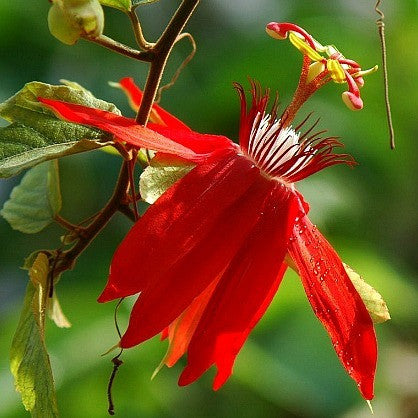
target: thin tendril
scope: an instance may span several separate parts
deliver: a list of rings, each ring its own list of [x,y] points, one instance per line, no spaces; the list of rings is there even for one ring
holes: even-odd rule
[[[382,62],[384,82],[384,89],[386,110],[390,141],[390,145],[391,149],[395,149],[395,141],[394,130],[392,120],[391,110],[389,96],[388,76],[387,67],[387,60],[386,47],[385,34],[384,30],[385,26],[384,19],[385,17],[383,13],[379,8],[381,0],[377,0],[375,7],[375,11],[379,14],[380,18],[376,20],[376,23],[378,28],[381,45],[382,57]]]
[[[113,369],[111,375],[109,379],[107,390],[108,406],[108,411],[109,415],[115,415],[115,410],[112,395],[112,389],[115,378],[119,368],[123,363],[123,361],[119,359],[123,352],[123,348],[121,348],[119,354],[110,360],[113,364]],[[117,316],[118,311],[121,304],[124,299],[125,298],[121,298],[118,302],[115,308],[114,313],[114,322],[117,333],[120,339],[122,336],[119,326]]]
[[[162,93],[172,87],[175,83],[183,70],[193,58],[197,50],[197,46],[195,41],[193,37],[189,32],[182,33],[177,39],[176,43],[182,39],[185,38],[189,39],[192,47],[192,50],[188,56],[184,60],[178,68],[174,74],[171,80],[166,84],[158,89],[157,95],[154,103],[159,103],[161,99]]]

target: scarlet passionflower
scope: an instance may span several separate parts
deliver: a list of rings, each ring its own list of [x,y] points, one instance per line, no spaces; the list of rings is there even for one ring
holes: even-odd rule
[[[372,320],[362,300],[351,282],[337,253],[307,217],[308,205],[296,190],[294,183],[326,167],[341,163],[351,165],[355,162],[348,154],[333,154],[335,147],[340,145],[335,138],[322,138],[312,127],[303,133],[297,132],[306,122],[293,129],[291,123],[298,108],[331,72],[325,65],[321,73],[310,81],[311,59],[305,47],[301,78],[294,99],[281,116],[277,116],[277,100],[273,105],[271,112],[267,113],[269,94],[252,82],[250,106],[242,86],[236,85],[241,103],[239,146],[224,136],[205,135],[195,132],[158,106],[154,106],[152,120],[147,128],[137,125],[134,120],[92,108],[45,99],[39,99],[69,121],[91,125],[114,134],[116,140],[178,157],[195,164],[194,168],[165,192],[134,225],[116,251],[111,264],[108,282],[98,301],[104,302],[140,293],[133,308],[128,328],[119,343],[122,348],[132,347],[160,333],[169,339],[169,349],[162,363],[171,366],[187,351],[187,365],[180,376],[179,385],[186,385],[196,380],[212,365],[218,367],[213,388],[219,389],[230,376],[236,356],[253,328],[265,312],[276,292],[290,262],[297,268],[311,306],[329,334],[336,352],[345,369],[356,382],[363,397],[368,400],[373,399],[373,386],[377,355],[377,345]],[[141,92],[130,79],[123,79],[120,84],[128,93],[133,103],[139,105]],[[313,41],[307,46],[314,49]]]

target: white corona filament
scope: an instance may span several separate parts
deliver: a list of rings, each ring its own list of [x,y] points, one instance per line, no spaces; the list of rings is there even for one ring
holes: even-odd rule
[[[273,121],[271,120],[272,116],[258,113],[254,120],[250,136],[248,147],[248,154],[257,164],[262,170],[268,174],[273,174],[285,163],[300,152],[300,142],[299,144],[300,133],[296,133],[290,126],[283,129],[280,128],[280,119]],[[284,177],[289,174],[295,174],[303,170],[313,157],[314,151],[310,146],[305,146],[304,152],[289,169],[279,174]]]

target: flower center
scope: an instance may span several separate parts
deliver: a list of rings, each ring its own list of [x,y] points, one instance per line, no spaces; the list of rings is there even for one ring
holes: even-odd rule
[[[303,120],[294,130],[290,124],[293,118],[289,116],[288,108],[281,117],[277,117],[277,95],[270,113],[265,112],[270,98],[268,89],[263,92],[258,84],[252,82],[251,97],[251,106],[247,109],[247,100],[244,90],[240,84],[234,84],[240,97],[241,105],[240,133],[239,137],[241,150],[252,160],[259,169],[269,177],[287,183],[292,183],[300,180],[324,168],[335,164],[344,163],[351,165],[356,164],[350,155],[344,154],[333,154],[334,147],[342,146],[335,137],[322,138],[321,135],[326,131],[314,131],[318,120],[302,134],[297,132],[308,120],[310,115]]]
[[[273,115],[264,115],[259,112],[254,120],[246,153],[256,164],[261,170],[271,177],[280,177],[285,180],[291,175],[296,173],[302,171],[312,157],[314,152],[310,146],[307,146],[303,155],[300,155],[300,133],[296,133],[291,126],[282,129],[281,123],[281,119],[275,119]]]

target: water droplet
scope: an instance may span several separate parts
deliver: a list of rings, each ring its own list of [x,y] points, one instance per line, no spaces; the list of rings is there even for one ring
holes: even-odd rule
[[[318,275],[318,271],[315,269],[313,269],[313,273],[316,275]]]

